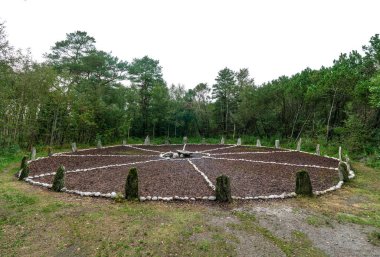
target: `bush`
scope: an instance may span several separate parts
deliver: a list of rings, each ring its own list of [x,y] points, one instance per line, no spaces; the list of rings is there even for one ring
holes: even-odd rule
[[[342,162],[340,162],[339,165],[338,169],[339,171],[339,177],[341,181],[348,182],[349,180],[349,174],[348,169],[346,163]]]
[[[312,190],[312,186],[311,182],[310,177],[307,171],[303,170],[296,172],[296,191],[295,189],[296,194],[301,195],[312,196],[313,194]]]
[[[22,180],[27,177],[29,176],[29,165],[26,161],[21,171],[20,175],[18,179],[21,180]],[[24,161],[25,156],[23,159]]]
[[[222,175],[216,178],[216,200],[222,202],[230,202],[232,201],[230,183],[230,179],[228,176]]]
[[[24,168],[27,164],[28,158],[28,156],[24,156],[22,159],[20,167],[20,170]]]
[[[125,187],[125,198],[129,200],[135,199],[138,198],[138,178],[137,169],[135,168],[131,168],[127,177]]]
[[[60,192],[65,186],[65,170],[64,166],[61,165],[58,169],[54,177],[52,188],[53,191]]]

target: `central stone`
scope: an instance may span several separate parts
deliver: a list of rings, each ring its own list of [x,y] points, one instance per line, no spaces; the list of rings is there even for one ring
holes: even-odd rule
[[[170,152],[168,152],[161,154],[161,157],[166,158],[191,158],[193,154],[194,153],[189,151],[183,150],[176,150],[176,153]]]

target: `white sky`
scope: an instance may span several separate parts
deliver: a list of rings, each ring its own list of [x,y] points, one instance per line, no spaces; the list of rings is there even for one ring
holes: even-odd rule
[[[219,70],[228,67],[234,70],[247,67],[255,81],[260,84],[283,75],[291,75],[308,67],[317,69],[323,65],[330,66],[340,53],[355,50],[360,50],[362,45],[368,44],[370,37],[380,32],[380,1],[376,0],[345,1],[333,0],[269,0],[264,1],[234,0],[225,1],[217,0],[123,0],[0,0],[0,21],[6,21],[7,30],[11,44],[19,48],[30,48],[35,59],[42,60],[42,54],[48,51],[55,42],[65,39],[65,34],[78,30],[84,30],[96,39],[98,49],[110,52],[122,59],[129,61],[147,55],[160,61],[165,79],[169,85],[181,83],[190,89],[202,81],[212,85]]]

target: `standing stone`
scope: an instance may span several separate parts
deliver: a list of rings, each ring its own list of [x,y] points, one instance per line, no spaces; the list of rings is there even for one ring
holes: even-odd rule
[[[36,160],[36,148],[34,147],[32,147],[31,154],[31,159],[32,161]]]
[[[257,139],[256,145],[257,147],[261,147],[261,143],[260,139]]]
[[[320,153],[320,144],[317,144],[316,149],[316,155],[318,155],[319,157]]]
[[[275,140],[275,148],[280,148],[280,141],[279,140]]]
[[[216,196],[216,200],[222,202],[230,202],[232,201],[230,183],[230,179],[228,176],[222,175],[216,178],[216,191],[215,189]]]
[[[125,198],[129,200],[135,199],[138,198],[138,176],[137,169],[135,168],[131,168],[127,177],[125,187]]]
[[[150,145],[150,138],[148,134],[146,138],[145,137],[144,145]]]
[[[347,165],[343,162],[340,162],[338,168],[340,181],[347,182],[349,181],[349,174]]]
[[[77,152],[77,147],[75,142],[71,144],[71,149],[73,153]]]
[[[97,143],[97,147],[98,149],[102,148],[102,143],[100,139],[99,139]]]
[[[300,138],[297,143],[297,149],[295,150],[300,151],[301,151],[301,148],[302,138]]]
[[[52,148],[53,147],[48,147],[47,150],[49,158],[50,157],[53,155]]]
[[[168,138],[165,138],[165,145],[169,145],[170,143]]]
[[[124,139],[122,143],[122,144],[124,147],[127,143],[128,142]]]
[[[203,144],[206,144],[206,140],[203,136],[202,141],[201,143]]]
[[[345,158],[347,166],[347,170],[350,171],[351,170],[351,166],[349,157],[346,155]]]
[[[223,144],[221,145],[225,144],[225,140],[223,136],[222,136],[220,144]]]
[[[339,161],[342,161],[342,149],[340,145],[339,147],[339,154],[338,152],[339,156]]]
[[[308,172],[304,170],[303,170],[296,172],[296,186],[295,193],[299,195],[313,196],[312,190],[312,187],[310,178]]]
[[[237,145],[241,145],[242,144],[240,136],[237,141]]]
[[[186,135],[184,138],[183,136],[183,144],[187,144],[188,143],[188,139]]]

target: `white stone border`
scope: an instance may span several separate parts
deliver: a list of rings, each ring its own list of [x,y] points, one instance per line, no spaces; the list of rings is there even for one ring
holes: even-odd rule
[[[304,165],[284,163],[271,162],[257,161],[242,159],[216,158],[211,156],[208,152],[222,149],[226,149],[238,146],[236,145],[229,145],[229,146],[196,152],[205,154],[208,156],[203,156],[199,158],[192,158],[195,159],[203,159],[201,158],[218,159],[236,161],[238,160],[258,163],[286,165],[292,166],[305,167],[322,168],[334,170],[338,170],[338,168],[318,166],[319,165]],[[186,196],[182,197],[176,196],[168,196],[164,197],[160,196],[140,196],[138,200],[143,201],[149,200],[154,201],[162,200],[163,201],[182,200],[186,201],[191,200],[191,201],[200,200],[209,200],[213,201],[216,200],[215,196],[193,197]],[[295,192],[287,193],[285,192],[280,195],[256,196],[248,196],[242,197],[236,196],[232,196],[232,199],[238,200],[283,199],[297,196]],[[82,196],[102,197],[109,198],[114,198],[118,195],[114,192],[104,194],[99,192],[87,192],[76,190],[69,190],[65,188],[61,191],[68,193],[76,194]],[[145,161],[111,165],[67,171],[67,173],[71,173],[116,167],[132,165],[157,161],[163,161],[167,159],[159,159],[155,160],[151,160]],[[24,180],[28,183],[48,188],[52,188],[52,184],[44,183],[32,180],[35,178],[51,175],[55,175],[55,172],[26,177]],[[331,187],[325,190],[312,192],[314,195],[318,196],[341,188],[344,182],[340,180],[337,185]],[[194,168],[197,172],[201,174],[211,188],[215,191],[215,187],[209,179],[203,172],[199,170],[197,166],[188,159],[187,160]],[[349,179],[356,177],[348,162],[341,161],[337,158],[324,155],[324,157],[340,161],[346,164],[349,172]],[[269,153],[278,152],[301,152],[306,154],[315,155],[307,152],[288,149],[283,149],[286,151],[273,151]],[[52,156],[66,156],[70,157],[75,156],[81,156],[85,157],[87,155],[64,155],[71,152],[64,152],[62,153],[53,154]],[[126,144],[125,146],[138,149],[140,150],[160,153],[162,152],[135,147]],[[50,157],[40,157],[35,160],[27,161],[29,163]],[[94,150],[98,148],[90,148],[88,149],[82,149],[77,151]],[[119,144],[114,146],[108,146],[102,148],[108,148],[120,146]],[[174,161],[178,160],[183,161],[183,159],[170,159],[170,161]],[[168,146],[166,144],[156,146]],[[275,148],[271,147],[260,146],[267,148]],[[183,145],[181,144],[170,144],[173,145]],[[103,156],[101,155],[91,155],[94,156]],[[18,174],[20,177],[21,169]],[[245,146],[254,147],[247,145],[241,145]],[[206,144],[198,144],[202,146]]]

